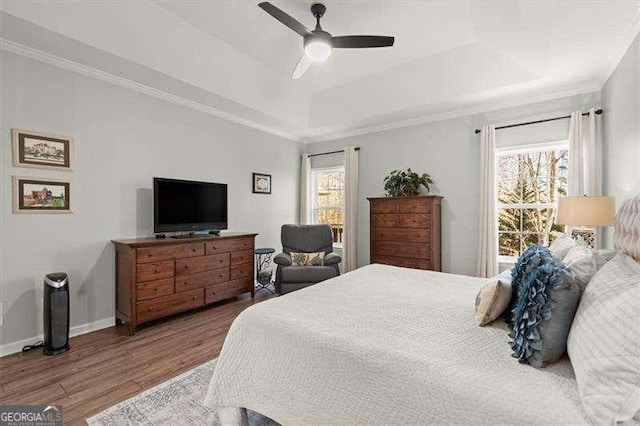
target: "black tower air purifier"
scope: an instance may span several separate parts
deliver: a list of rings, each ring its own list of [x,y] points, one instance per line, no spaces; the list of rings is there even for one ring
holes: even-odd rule
[[[55,273],[47,274],[44,279],[44,344],[43,353],[46,355],[54,355],[66,352],[69,348],[69,290],[68,277],[66,273]]]

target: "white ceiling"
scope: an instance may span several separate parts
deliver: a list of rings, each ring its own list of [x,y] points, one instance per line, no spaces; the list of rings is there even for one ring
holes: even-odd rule
[[[393,48],[336,51],[326,62],[313,66],[301,80],[291,81],[289,75],[302,54],[302,38],[257,7],[257,1],[74,1],[2,1],[2,46],[14,51],[28,51],[31,56],[56,57],[151,88],[192,107],[262,129],[309,142],[490,108],[600,89],[624,51],[639,29],[640,0],[564,1],[517,0],[483,1],[391,1],[327,0],[323,28],[335,35],[360,34],[394,35],[397,39]],[[273,1],[273,3],[312,29],[315,22],[309,10],[312,1]]]

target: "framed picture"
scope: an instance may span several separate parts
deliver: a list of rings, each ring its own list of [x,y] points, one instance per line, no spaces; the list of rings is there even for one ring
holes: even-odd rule
[[[71,181],[63,180],[49,178],[21,177],[13,176],[13,213],[72,213],[71,206]]]
[[[271,175],[259,173],[253,173],[253,193],[271,194]]]
[[[58,170],[71,171],[73,158],[73,139],[69,137],[50,135],[16,129],[12,129],[13,165],[16,167],[23,167]]]

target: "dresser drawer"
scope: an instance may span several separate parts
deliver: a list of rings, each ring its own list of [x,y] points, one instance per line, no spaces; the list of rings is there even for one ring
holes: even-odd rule
[[[228,267],[223,268],[201,273],[184,275],[177,277],[175,285],[177,292],[199,288],[203,288],[209,285],[226,282],[230,280],[230,272]]]
[[[230,262],[231,266],[248,263],[252,263],[254,259],[254,250],[243,250],[239,251],[230,253]]]
[[[212,254],[229,252],[241,250],[246,250],[250,249],[253,250],[253,237],[242,237],[244,238],[223,239],[215,241],[206,242],[205,247],[206,254]]]
[[[210,303],[226,299],[251,291],[251,280],[246,278],[231,281],[206,287],[205,292],[205,303]]]
[[[399,227],[404,228],[428,228],[430,217],[428,214],[374,214],[372,217],[372,222],[374,227],[395,228]]]
[[[431,232],[429,229],[409,228],[375,228],[373,231],[372,240],[381,241],[395,241],[418,242],[429,242],[431,237]]]
[[[429,228],[430,222],[430,215],[426,214],[399,214],[398,221],[399,227],[412,228]]]
[[[381,199],[377,200],[371,203],[371,213],[398,213],[398,200],[393,198],[387,199]]]
[[[374,214],[371,219],[373,227],[384,227],[388,228],[393,227],[399,227],[399,218],[398,214]]]
[[[136,249],[136,259],[137,263],[146,263],[179,258],[184,258],[204,255],[204,243],[195,243],[191,244],[186,244],[168,245],[140,248]]]
[[[429,213],[431,210],[431,201],[427,198],[422,198],[402,199],[402,198],[397,200],[398,204],[398,213]]]
[[[376,263],[389,265],[409,268],[416,269],[430,270],[433,269],[431,260],[405,258],[401,257],[389,256],[373,255],[371,259],[372,263]]]
[[[156,298],[136,303],[137,322],[140,323],[187,310],[200,306],[204,304],[204,289],[197,289]]]
[[[161,262],[158,262],[142,264],[136,266],[136,281],[139,282],[149,281],[173,277],[174,275],[174,261],[165,261]]]
[[[430,259],[430,245],[423,243],[397,242],[395,241],[387,241],[383,243],[375,245],[372,254],[378,256],[395,256],[412,258],[423,259]]]
[[[166,279],[151,281],[146,282],[137,284],[136,297],[137,301],[140,301],[157,297],[168,295],[174,293],[174,278],[168,278]]]
[[[182,275],[203,272],[229,266],[230,262],[230,257],[228,252],[223,254],[197,257],[198,258],[176,260],[176,276],[180,276]]]
[[[248,264],[245,264],[237,266],[231,266],[230,279],[233,280],[244,278],[251,278],[253,273],[253,264],[252,263]]]

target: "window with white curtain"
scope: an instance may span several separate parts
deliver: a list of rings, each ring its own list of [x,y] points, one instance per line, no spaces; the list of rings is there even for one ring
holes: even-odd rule
[[[329,168],[317,169],[312,170],[311,182],[312,188],[312,219],[314,224],[327,224],[331,226],[333,235],[334,246],[342,246],[344,223],[344,190],[345,176],[344,167]]]
[[[564,231],[564,227],[555,223],[558,198],[567,194],[568,182],[568,141],[530,145],[513,149],[503,148],[497,151],[497,199],[499,254],[500,262],[512,262],[527,248],[535,244],[548,245]]]

